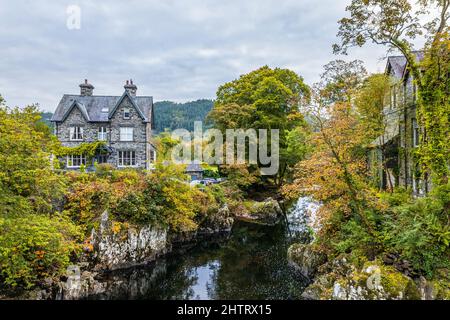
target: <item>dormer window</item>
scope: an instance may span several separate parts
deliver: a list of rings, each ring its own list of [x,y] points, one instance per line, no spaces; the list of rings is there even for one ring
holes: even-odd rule
[[[130,119],[131,117],[130,109],[128,108],[124,108],[123,111],[123,119]]]
[[[69,139],[72,141],[82,141],[83,139],[83,128],[81,127],[70,127],[69,130]]]

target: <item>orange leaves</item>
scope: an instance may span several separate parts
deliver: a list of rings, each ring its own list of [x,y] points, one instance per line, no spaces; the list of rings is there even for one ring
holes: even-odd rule
[[[117,234],[121,231],[122,227],[121,229],[121,224],[117,222],[113,222],[111,229],[114,234]]]
[[[330,208],[344,213],[351,211],[349,203],[361,200],[358,193],[365,189],[364,177],[366,168],[364,154],[361,150],[365,136],[364,129],[349,104],[344,103],[337,103],[330,109],[327,118],[317,115],[321,130],[313,134],[312,139],[314,151],[309,158],[301,162],[296,166],[294,183],[284,188],[283,193],[290,197],[298,196],[302,193],[306,193],[312,196],[316,200],[326,204],[330,204]]]
[[[92,243],[92,238],[90,237],[86,239],[83,243],[82,247],[83,251],[89,253],[94,251],[94,247]]]
[[[44,250],[38,250],[34,252],[37,260],[42,260],[44,258],[45,252]]]

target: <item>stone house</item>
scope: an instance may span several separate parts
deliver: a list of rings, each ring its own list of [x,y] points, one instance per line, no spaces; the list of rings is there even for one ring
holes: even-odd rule
[[[132,80],[126,81],[125,90],[121,96],[101,96],[93,95],[94,86],[86,81],[80,85],[80,95],[64,94],[51,120],[54,124],[54,133],[64,146],[72,147],[77,146],[84,142],[105,141],[106,145],[105,150],[99,153],[92,159],[87,159],[86,155],[69,155],[62,161],[66,169],[76,169],[82,166],[90,167],[95,163],[108,163],[118,168],[128,167],[150,169],[156,158],[156,152],[151,142],[152,130],[154,126],[153,105],[153,98],[149,96],[136,96],[137,87]]]
[[[373,147],[370,151],[369,158],[369,166],[373,171],[380,188],[389,189],[398,186],[402,186],[407,188],[411,188],[414,194],[419,195],[427,193],[430,187],[430,183],[426,177],[422,179],[417,166],[414,160],[413,151],[420,144],[419,135],[420,130],[417,120],[417,110],[416,106],[417,96],[417,90],[406,60],[405,56],[388,56],[385,73],[392,79],[390,94],[385,104],[384,110],[385,122],[385,132],[373,142]],[[423,52],[419,51],[414,53],[418,61],[423,60]]]

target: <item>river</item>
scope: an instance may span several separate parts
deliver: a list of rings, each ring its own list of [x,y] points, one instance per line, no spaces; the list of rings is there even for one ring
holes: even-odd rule
[[[288,216],[287,221],[274,226],[267,226],[241,221],[235,222],[231,234],[224,238],[203,242],[181,253],[176,252],[159,259],[147,266],[116,271],[101,275],[98,279],[107,289],[105,294],[90,296],[90,299],[243,299],[300,299],[307,282],[287,261],[287,250],[290,244],[299,240],[298,236],[304,234],[304,225],[298,221],[304,220],[304,208],[297,204]]]

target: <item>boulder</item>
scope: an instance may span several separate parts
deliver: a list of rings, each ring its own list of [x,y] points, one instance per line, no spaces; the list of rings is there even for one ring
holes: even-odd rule
[[[316,274],[317,270],[321,265],[325,263],[326,259],[325,255],[315,250],[313,246],[309,244],[294,244],[289,247],[288,252],[288,259],[289,263],[295,267],[305,278],[311,279]]]
[[[330,272],[319,275],[312,284],[308,286],[303,295],[307,299],[359,300],[397,300],[410,299],[414,300],[425,299],[418,286],[411,278],[400,272],[393,267],[384,265],[381,261],[366,262],[362,268],[358,268],[351,264],[344,258],[339,258],[332,262],[328,269]]]
[[[269,198],[263,201],[248,201],[244,203],[245,209],[244,211],[237,214],[237,218],[247,221],[252,222],[269,225],[274,225],[278,223],[283,214],[283,212],[279,204],[274,198]]]
[[[199,233],[207,233],[209,234],[225,232],[230,232],[232,228],[234,222],[234,218],[232,217],[231,213],[227,204],[226,204],[220,208],[216,211],[208,216],[206,220],[199,227]]]

